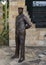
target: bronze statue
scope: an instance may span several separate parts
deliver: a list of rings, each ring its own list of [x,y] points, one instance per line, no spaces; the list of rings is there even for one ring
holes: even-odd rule
[[[25,42],[26,30],[27,29],[31,27],[31,23],[28,19],[23,13],[23,8],[21,6],[19,9],[18,7],[18,12],[19,14],[16,18],[16,33],[15,31],[16,37],[15,35],[16,39],[16,48],[15,55],[11,58],[19,58],[20,57],[19,61],[17,62],[23,62],[21,61],[25,60]]]

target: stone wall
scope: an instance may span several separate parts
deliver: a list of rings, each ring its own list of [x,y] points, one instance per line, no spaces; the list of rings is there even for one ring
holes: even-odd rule
[[[10,5],[9,10],[9,44],[10,46],[14,46],[15,44],[15,23],[16,17],[18,14],[18,7],[21,7],[21,5],[24,9],[24,14],[29,18],[30,22],[31,20],[28,14],[27,10],[27,6],[25,4],[25,0],[13,0],[15,1],[10,0],[10,2],[9,7]],[[27,33],[26,37],[26,41],[25,42],[28,47],[28,45],[31,46],[45,46],[46,44],[46,39],[45,41],[46,37],[43,36],[46,35],[46,29],[42,28],[44,29],[39,28],[41,29],[36,28],[38,29],[35,28],[35,24],[32,23],[32,27],[30,29],[26,30],[26,35]]]
[[[2,4],[0,2],[0,34],[2,32],[3,28],[3,13],[2,8]]]

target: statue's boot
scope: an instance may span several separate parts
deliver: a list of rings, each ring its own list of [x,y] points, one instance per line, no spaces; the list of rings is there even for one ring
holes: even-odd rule
[[[19,63],[23,62],[25,59],[24,58],[20,58],[18,62]]]
[[[19,58],[19,55],[14,55],[10,58],[12,59]]]

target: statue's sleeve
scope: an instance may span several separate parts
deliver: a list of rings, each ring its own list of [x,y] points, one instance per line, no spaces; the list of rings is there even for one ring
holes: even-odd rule
[[[25,16],[24,15],[24,20],[26,25],[26,29],[30,28],[31,26],[31,21]]]

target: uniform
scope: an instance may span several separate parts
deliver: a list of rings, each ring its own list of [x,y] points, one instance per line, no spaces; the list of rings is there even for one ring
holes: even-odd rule
[[[25,42],[26,30],[27,29],[31,27],[31,22],[29,22],[29,21],[25,15],[23,14],[19,15],[16,17],[16,33],[15,31],[16,37],[16,49],[15,53],[18,57],[20,54],[20,58],[26,59],[25,58]]]

